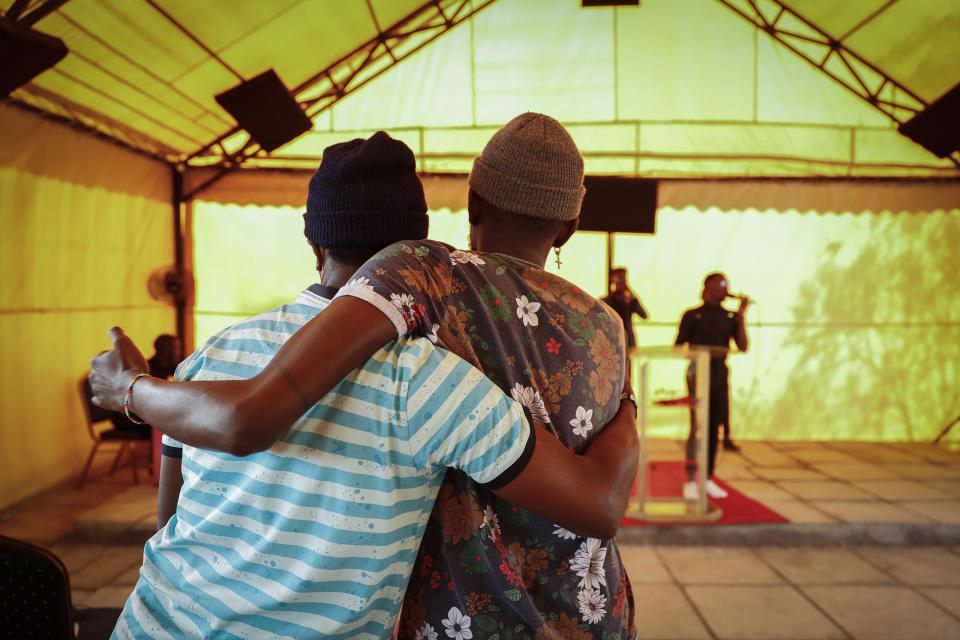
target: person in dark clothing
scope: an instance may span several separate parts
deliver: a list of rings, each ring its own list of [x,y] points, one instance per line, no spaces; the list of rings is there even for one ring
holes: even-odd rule
[[[182,346],[178,337],[168,334],[161,334],[155,339],[154,344],[155,354],[148,360],[148,364],[151,376],[167,380],[172,377],[181,359],[180,350]]]
[[[727,277],[717,271],[705,277],[702,295],[703,305],[686,310],[681,318],[675,343],[719,348],[711,356],[709,397],[707,493],[712,498],[726,498],[728,493],[713,481],[720,426],[725,425],[726,433],[725,448],[734,451],[739,450],[730,438],[729,421],[729,374],[726,362],[726,355],[731,338],[742,353],[748,349],[748,340],[743,316],[751,300],[744,296],[733,296],[729,293]],[[690,417],[690,430],[686,445],[687,471],[689,480],[684,487],[684,497],[692,500],[698,496],[698,488],[693,480],[697,466],[689,461],[695,460],[696,448],[695,413],[691,408]],[[736,312],[730,311],[721,305],[727,297],[739,297],[740,303]],[[695,395],[694,368],[692,364],[687,371],[686,381],[690,394]]]
[[[632,321],[633,315],[637,315],[642,319],[647,319],[648,315],[635,293],[629,287],[627,283],[627,269],[619,267],[610,270],[610,293],[601,300],[607,304],[620,316],[624,326],[628,349],[632,352],[636,345],[636,339]]]

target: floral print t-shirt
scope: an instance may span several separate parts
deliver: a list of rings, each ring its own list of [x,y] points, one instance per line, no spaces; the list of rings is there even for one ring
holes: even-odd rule
[[[338,294],[358,297],[378,307],[395,323],[398,335],[423,335],[478,367],[574,451],[582,454],[589,442],[617,411],[625,374],[624,340],[621,319],[607,306],[569,282],[523,260],[500,254],[462,251],[435,241],[405,241],[389,246],[367,262]],[[635,636],[633,596],[615,541],[581,537],[504,500],[462,473],[448,470],[429,521],[401,612],[399,637],[432,640],[588,638],[608,639]]]

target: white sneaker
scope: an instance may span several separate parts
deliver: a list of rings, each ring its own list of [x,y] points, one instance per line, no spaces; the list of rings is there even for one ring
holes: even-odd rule
[[[689,481],[684,484],[683,489],[683,495],[684,499],[691,500],[696,500],[699,496],[699,492],[698,487],[696,482],[692,481]]]
[[[711,478],[706,481],[706,491],[708,496],[715,499],[722,499],[728,497],[728,492],[715,483]]]

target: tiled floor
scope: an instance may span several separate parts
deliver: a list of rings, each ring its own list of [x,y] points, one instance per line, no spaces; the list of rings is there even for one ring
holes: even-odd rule
[[[907,523],[917,525],[960,524],[960,452],[921,443],[802,442],[764,442],[742,441],[740,453],[719,451],[716,475],[746,495],[764,504],[795,523]],[[649,443],[649,459],[682,460],[684,456],[681,441],[655,440]]]
[[[960,539],[960,453],[921,444],[902,444],[741,442],[742,454],[721,453],[717,474],[743,492],[783,514],[792,522],[774,531],[758,527],[759,535],[741,537],[735,546],[713,544],[708,534],[720,526],[684,527],[702,535],[685,538],[689,545],[639,543],[621,529],[621,553],[634,587],[639,637],[663,640],[698,639],[899,639],[910,640],[960,638],[960,543],[934,546],[839,544],[823,545],[823,530],[884,531],[875,538],[902,542],[921,531],[936,531],[938,540]],[[121,606],[138,576],[143,541],[154,530],[156,488],[144,485],[132,486],[126,474],[95,480],[79,491],[67,485],[32,498],[0,514],[0,533],[50,547],[68,566],[75,602],[82,606]],[[681,455],[680,442],[656,441],[650,445],[656,459]],[[783,537],[793,541],[793,546],[782,545]],[[807,540],[805,531],[820,532]]]
[[[867,547],[855,548],[767,547],[698,547],[621,545],[621,550],[634,586],[639,638],[674,639],[784,639],[789,640],[838,638],[911,640],[960,637],[960,548]]]

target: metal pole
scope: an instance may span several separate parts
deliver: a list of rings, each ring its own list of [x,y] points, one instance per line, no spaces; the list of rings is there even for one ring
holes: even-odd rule
[[[641,367],[638,409],[639,439],[639,457],[637,489],[639,508],[640,513],[646,515],[647,487],[647,466],[648,462],[647,449],[647,430],[646,430],[648,362],[644,361]]]
[[[187,277],[185,262],[183,206],[183,171],[181,165],[172,165],[172,179],[173,231],[175,266],[176,272],[181,279]],[[179,356],[181,360],[185,357],[185,350],[187,343],[186,329],[187,325],[187,300],[182,294],[175,297],[176,317],[176,331],[180,341],[181,352]]]

